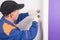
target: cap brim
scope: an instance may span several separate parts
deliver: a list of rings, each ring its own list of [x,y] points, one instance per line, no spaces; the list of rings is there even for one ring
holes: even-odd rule
[[[17,7],[17,9],[21,9],[24,8],[24,4],[18,4]]]

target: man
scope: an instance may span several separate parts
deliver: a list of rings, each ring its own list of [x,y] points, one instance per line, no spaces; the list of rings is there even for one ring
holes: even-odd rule
[[[24,6],[24,4],[17,4],[16,2],[12,1],[4,1],[1,6],[0,12],[1,11],[3,15],[3,16],[0,21],[0,40],[33,40],[35,37],[37,33],[38,27],[38,18],[37,17],[35,18],[34,19],[31,26],[29,30],[24,30],[22,31],[17,27],[14,25],[17,24],[26,17],[29,16],[29,13],[21,14],[19,14],[19,9],[22,9]],[[36,18],[37,18],[37,19],[36,20]],[[28,25],[28,24],[27,23],[27,25]]]

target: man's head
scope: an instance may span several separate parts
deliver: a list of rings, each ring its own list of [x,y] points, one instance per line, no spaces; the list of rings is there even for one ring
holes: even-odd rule
[[[0,10],[2,13],[4,17],[8,17],[13,19],[16,20],[19,14],[19,9],[22,9],[24,6],[24,4],[18,4],[14,1],[4,1],[1,6]]]
[[[19,14],[19,10],[16,10],[10,13],[6,16],[4,16],[12,19],[12,20],[16,20],[18,18]]]

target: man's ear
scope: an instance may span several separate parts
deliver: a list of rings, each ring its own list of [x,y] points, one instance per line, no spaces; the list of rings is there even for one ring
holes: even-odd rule
[[[11,16],[9,17],[13,18],[13,14],[12,13],[8,15]]]

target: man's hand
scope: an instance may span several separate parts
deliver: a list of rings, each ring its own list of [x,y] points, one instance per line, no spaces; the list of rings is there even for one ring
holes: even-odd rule
[[[35,16],[33,21],[39,22],[39,18],[36,16]]]
[[[34,21],[37,21],[38,23],[40,15],[39,12],[40,14],[40,10],[30,10],[28,11],[29,15],[29,16],[33,16],[34,17]]]

